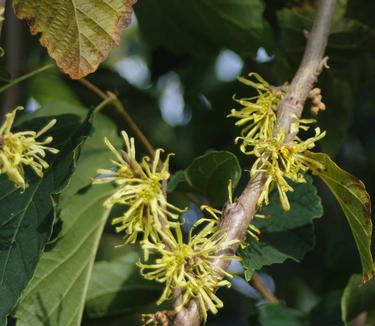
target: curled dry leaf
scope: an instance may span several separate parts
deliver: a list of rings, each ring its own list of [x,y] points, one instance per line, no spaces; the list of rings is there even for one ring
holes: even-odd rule
[[[28,0],[13,0],[13,7],[18,18],[27,20],[32,34],[41,33],[40,43],[48,49],[49,55],[54,59],[59,67],[73,79],[79,79],[96,70],[101,62],[105,59],[112,48],[119,45],[121,28],[129,26],[130,22],[134,0],[107,0],[97,1],[75,0],[42,0],[38,1]]]

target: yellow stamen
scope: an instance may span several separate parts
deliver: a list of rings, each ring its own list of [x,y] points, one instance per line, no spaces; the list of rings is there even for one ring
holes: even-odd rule
[[[29,166],[39,177],[43,177],[45,168],[46,170],[49,166],[45,160],[46,152],[57,154],[59,150],[44,145],[50,144],[54,139],[50,136],[39,142],[37,138],[44,134],[56,124],[56,119],[52,120],[38,132],[31,131],[11,132],[11,130],[17,111],[24,109],[22,107],[18,107],[11,112],[7,114],[4,122],[0,129],[0,174],[7,174],[8,178],[18,187],[24,190],[28,185],[25,179],[24,166]]]

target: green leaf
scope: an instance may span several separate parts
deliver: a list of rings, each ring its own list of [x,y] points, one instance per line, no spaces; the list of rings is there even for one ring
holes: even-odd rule
[[[100,1],[70,0],[66,1],[54,0],[36,2],[32,0],[13,0],[13,7],[18,18],[28,20],[32,34],[41,33],[40,43],[47,48],[50,56],[56,60],[57,65],[73,79],[79,79],[96,70],[99,64],[105,59],[112,48],[119,45],[121,27],[130,23],[132,0],[106,0]]]
[[[191,53],[196,55],[205,54],[213,54],[224,48],[229,48],[243,55],[255,55],[259,46],[272,45],[269,26],[263,15],[265,6],[262,0],[233,0],[229,1],[215,0],[166,0],[159,2],[152,0],[144,0],[138,2],[135,7],[140,30],[146,41],[153,47],[162,46],[179,53]]]
[[[243,264],[245,268],[245,276],[249,281],[253,272],[260,269],[265,266],[283,262],[287,259],[291,259],[295,261],[300,261],[306,253],[314,247],[315,241],[314,230],[312,220],[321,217],[323,213],[321,202],[316,189],[313,185],[310,177],[307,177],[309,183],[305,184],[298,184],[294,186],[295,191],[288,194],[291,207],[290,211],[286,212],[282,209],[277,192],[273,191],[270,197],[270,205],[261,209],[258,214],[272,215],[266,219],[256,219],[252,222],[261,230],[260,240],[259,242],[249,236],[249,246],[240,251],[240,255],[243,259]]]
[[[362,312],[369,310],[374,311],[375,291],[375,279],[371,279],[369,282],[362,286],[362,277],[359,273],[354,275],[352,275],[347,285],[344,290],[341,300],[341,304],[342,320],[345,322],[349,322]]]
[[[88,186],[92,183],[92,179],[96,176],[97,168],[113,168],[111,161],[113,158],[113,153],[104,145],[104,138],[107,137],[116,148],[122,148],[123,144],[123,140],[118,134],[116,125],[107,117],[101,114],[97,114],[94,118],[94,131],[85,143],[80,159],[80,163],[77,167],[76,173],[72,179],[69,186],[64,193],[65,196],[74,194],[78,191]]]
[[[57,115],[70,114],[79,116],[82,120],[86,116],[89,110],[84,108],[76,103],[72,103],[68,97],[68,101],[52,100],[52,97],[46,97],[46,102],[42,99],[41,103],[46,103],[44,106],[44,104],[39,108],[38,108],[33,112],[27,112],[26,114],[20,115],[18,119],[15,123],[16,127],[26,121],[29,121],[36,118],[45,117],[49,117]]]
[[[72,106],[73,106],[72,111],[74,111],[74,106],[78,106],[79,102],[73,91],[63,79],[65,76],[57,69],[49,69],[40,74],[33,77],[32,81],[29,85],[29,94],[31,94],[32,98],[36,100],[37,103],[44,107],[45,106],[52,102],[55,103],[59,101],[62,102],[69,103],[69,106],[65,105],[66,108]],[[71,109],[69,112],[59,112],[62,113],[71,113]],[[49,110],[43,110],[44,112]],[[83,111],[87,113],[87,110]]]
[[[109,212],[103,209],[102,203],[112,190],[110,184],[102,187],[94,187],[85,193],[71,197],[63,206],[60,217],[63,222],[62,237],[51,246],[42,256],[32,280],[26,289],[17,307],[15,315],[17,319],[17,325],[33,326],[42,325],[80,325],[90,275],[101,235]]]
[[[369,195],[366,190],[363,182],[347,172],[343,170],[335,164],[327,154],[319,153],[307,152],[306,156],[320,162],[326,168],[322,170],[312,167],[313,173],[320,177],[332,192],[342,209],[346,217],[352,231],[360,256],[363,272],[363,282],[367,281],[372,277],[374,272],[373,261],[371,250],[372,224],[371,219],[371,203]]]
[[[78,166],[73,178],[70,182],[69,187],[64,191],[64,195],[74,195],[77,191],[86,187],[91,184],[93,178],[96,174],[97,168],[109,168],[113,166],[110,162],[114,155],[104,146],[104,138],[107,137],[112,143],[116,147],[120,148],[123,144],[122,139],[118,136],[118,132],[115,124],[108,118],[101,114],[96,114],[94,117],[93,127],[94,131],[86,141],[83,147]],[[58,101],[54,102],[51,102],[39,109],[30,116],[35,117],[61,114],[65,112],[74,113],[82,117],[86,115],[88,110],[80,106]]]
[[[161,286],[146,280],[141,276],[135,263],[140,259],[140,252],[129,251],[129,248],[125,248],[126,253],[122,256],[110,261],[100,261],[95,263],[92,276],[89,285],[86,301],[86,310],[89,317],[93,318],[138,312],[144,312],[148,305],[155,303],[161,294]]]
[[[212,202],[214,204],[222,205],[228,200],[228,185],[229,179],[232,179],[234,189],[237,185],[241,176],[241,169],[237,157],[230,152],[224,151],[213,151],[196,158],[186,170],[186,178],[189,185]]]
[[[300,326],[305,325],[303,321],[304,317],[300,311],[293,309],[289,308],[282,304],[267,304],[260,307],[259,312],[259,324],[263,326],[275,325],[280,326]]]
[[[50,166],[42,179],[30,174],[29,186],[23,193],[15,188],[3,174],[0,178],[0,209],[2,217],[0,232],[1,245],[0,250],[0,322],[4,322],[6,316],[15,304],[21,293],[29,281],[33,274],[42,251],[51,234],[51,230],[55,215],[54,207],[59,194],[67,184],[75,167],[75,162],[78,156],[79,147],[90,131],[90,124],[87,120],[82,124],[77,116],[69,115],[56,116],[57,124],[48,132],[53,138],[52,146],[60,150],[59,154],[46,157]],[[38,118],[24,124],[18,129],[25,130],[38,130],[48,122],[50,118]]]
[[[112,192],[114,188],[110,185],[100,185],[87,187],[91,182],[91,178],[95,176],[97,163],[102,161],[102,155],[106,156],[108,151],[102,140],[104,132],[114,133],[115,125],[99,114],[94,117],[94,131],[85,144],[78,164],[69,186],[64,191],[58,209],[61,210],[60,217],[63,223],[59,239],[44,252],[38,265],[32,281],[26,289],[16,310],[17,325],[37,326],[48,324],[52,326],[57,325],[80,325],[90,276],[103,229],[108,216],[108,211],[103,208],[103,202]],[[113,142],[121,142],[117,135]],[[97,127],[103,125],[103,130]],[[79,191],[86,186],[85,191]]]
[[[178,186],[180,182],[184,181],[185,177],[185,175],[184,171],[180,170],[173,174],[168,183],[168,192],[173,192]]]

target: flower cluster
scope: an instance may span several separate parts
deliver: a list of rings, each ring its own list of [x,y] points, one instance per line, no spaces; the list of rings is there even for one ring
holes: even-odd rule
[[[220,250],[228,247],[237,241],[227,241],[225,233],[217,231],[216,222],[209,222],[198,232],[194,234],[192,233],[195,228],[190,231],[187,242],[184,242],[183,235],[180,227],[169,230],[164,234],[164,239],[169,239],[163,243],[152,243],[146,240],[142,245],[149,251],[157,254],[158,256],[154,263],[138,263],[142,274],[145,278],[165,284],[165,289],[157,303],[160,304],[166,300],[172,298],[175,290],[181,291],[181,299],[176,309],[177,312],[192,299],[196,299],[199,305],[200,310],[204,320],[207,318],[207,309],[216,314],[219,308],[223,307],[223,302],[214,294],[217,288],[223,286],[230,286],[230,282],[223,279],[224,275],[230,277],[232,276],[219,267],[212,268],[213,261],[219,258],[223,260],[227,260],[238,259],[238,257],[224,254],[217,254]]]
[[[241,137],[236,138],[236,142],[242,141],[241,150],[243,153],[248,154],[247,148],[255,141],[269,138],[270,129],[272,131],[276,121],[276,111],[278,106],[283,98],[284,94],[282,90],[274,88],[270,85],[256,73],[250,73],[249,78],[254,77],[256,81],[239,77],[239,80],[243,83],[256,89],[258,95],[250,98],[244,98],[238,99],[234,96],[234,100],[244,107],[239,110],[232,109],[228,117],[239,119],[235,124],[243,128],[241,132]]]
[[[32,131],[28,131],[12,132],[11,130],[17,111],[24,108],[19,107],[7,114],[4,122],[0,129],[0,174],[7,174],[8,178],[19,188],[25,190],[28,184],[25,179],[24,166],[29,166],[39,177],[43,177],[43,171],[49,167],[48,163],[45,161],[46,151],[55,154],[59,152],[57,149],[46,146],[52,142],[53,138],[50,136],[41,141],[36,140],[42,135],[55,125],[56,121],[55,119],[52,120],[38,132]]]
[[[277,107],[283,99],[284,93],[278,89],[274,90],[269,84],[256,74],[249,74],[256,78],[257,82],[244,79],[240,79],[246,84],[253,87],[258,91],[258,95],[252,98],[236,100],[245,107],[238,111],[233,110],[229,116],[241,119],[235,124],[244,127],[241,133],[241,137],[236,138],[236,142],[241,141],[241,151],[248,155],[254,155],[256,159],[250,171],[250,176],[253,177],[259,173],[263,173],[265,177],[265,182],[258,203],[261,206],[264,202],[267,206],[269,202],[269,194],[273,187],[276,185],[282,206],[285,211],[291,209],[286,192],[293,191],[293,187],[288,182],[288,180],[297,183],[302,183],[306,182],[303,172],[308,171],[311,165],[322,165],[303,154],[314,147],[316,142],[325,137],[325,132],[321,132],[319,128],[315,128],[315,136],[303,141],[299,136],[290,141],[285,131],[277,130],[276,119]],[[295,118],[296,122],[291,125],[291,132],[296,135],[299,130],[308,130],[310,124],[316,121],[313,119],[300,119]]]
[[[124,205],[127,209],[122,215],[113,219],[111,224],[116,225],[116,232],[125,232],[125,243],[134,243],[137,239],[139,234],[143,233],[143,240],[152,239],[152,241],[159,241],[160,233],[168,219],[176,220],[182,211],[166,201],[163,191],[163,184],[167,181],[170,176],[168,171],[169,155],[163,163],[160,159],[161,149],[156,150],[153,160],[146,156],[142,159],[140,164],[136,159],[136,154],[134,142],[134,138],[129,138],[126,132],[121,132],[127,149],[121,152],[115,149],[108,139],[105,139],[105,143],[115,156],[117,160],[111,161],[115,165],[115,169],[98,169],[99,176],[93,180],[93,184],[99,184],[113,182],[117,185],[115,192],[104,202],[104,207],[111,208],[117,204]],[[174,225],[170,221],[167,226]]]
[[[315,147],[315,142],[321,139],[325,136],[325,132],[321,132],[319,128],[315,128],[315,136],[303,141],[298,137],[291,141],[286,142],[284,133],[279,131],[274,138],[266,139],[258,142],[250,153],[256,156],[257,158],[250,171],[251,178],[261,172],[265,174],[266,181],[258,202],[268,205],[269,201],[268,195],[274,183],[276,184],[282,206],[285,211],[289,210],[290,206],[287,194],[288,191],[293,191],[292,186],[288,183],[287,178],[295,183],[306,183],[304,172],[308,171],[310,164],[319,164],[319,162],[311,162],[312,160],[304,155],[305,151]]]
[[[170,154],[163,163],[160,159],[161,149],[156,150],[154,158],[144,157],[139,163],[136,158],[134,139],[122,132],[125,145],[125,151],[119,151],[105,138],[105,143],[117,159],[111,161],[115,168],[109,169],[98,169],[98,175],[92,183],[99,184],[111,182],[116,185],[113,194],[105,200],[104,207],[111,208],[115,205],[123,205],[126,209],[122,216],[114,218],[112,222],[118,232],[125,232],[125,243],[133,243],[140,237],[140,243],[144,253],[144,261],[137,263],[144,278],[165,284],[165,288],[157,304],[170,300],[177,290],[180,295],[179,303],[175,310],[178,311],[192,299],[197,299],[202,316],[206,319],[207,311],[214,313],[223,306],[222,301],[214,294],[217,288],[223,286],[230,286],[230,282],[223,280],[223,276],[231,276],[223,270],[212,265],[215,259],[231,260],[239,258],[227,254],[222,250],[238,241],[230,241],[226,239],[226,233],[218,230],[220,211],[206,206],[202,207],[202,211],[208,212],[207,216],[197,221],[191,229],[185,240],[178,219],[180,213],[184,212],[166,201],[165,186],[169,178],[168,165]],[[153,315],[145,315],[145,323],[150,323],[158,319]],[[228,188],[230,201],[232,197],[230,183]]]

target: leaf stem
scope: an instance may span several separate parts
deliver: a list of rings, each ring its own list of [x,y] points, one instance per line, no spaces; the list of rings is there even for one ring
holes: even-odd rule
[[[113,104],[113,99],[108,97],[108,98],[105,99],[97,105],[94,109],[94,113],[96,113],[100,111],[108,105],[111,104]]]
[[[48,64],[46,65],[41,67],[26,74],[12,80],[8,83],[1,87],[0,88],[0,93],[1,93],[13,86],[36,75],[49,69],[54,67],[54,64]]]
[[[254,272],[252,277],[251,282],[252,286],[260,293],[262,297],[270,303],[272,304],[276,304],[279,302],[278,300],[268,288],[266,287],[261,278],[256,272]]]
[[[149,141],[140,128],[128,113],[124,106],[115,94],[109,91],[105,92],[88,80],[84,78],[77,80],[88,89],[104,100],[110,99],[113,106],[118,114],[120,114],[123,119],[129,126],[133,131],[137,138],[140,140],[150,157],[153,157],[155,151],[153,147]]]

